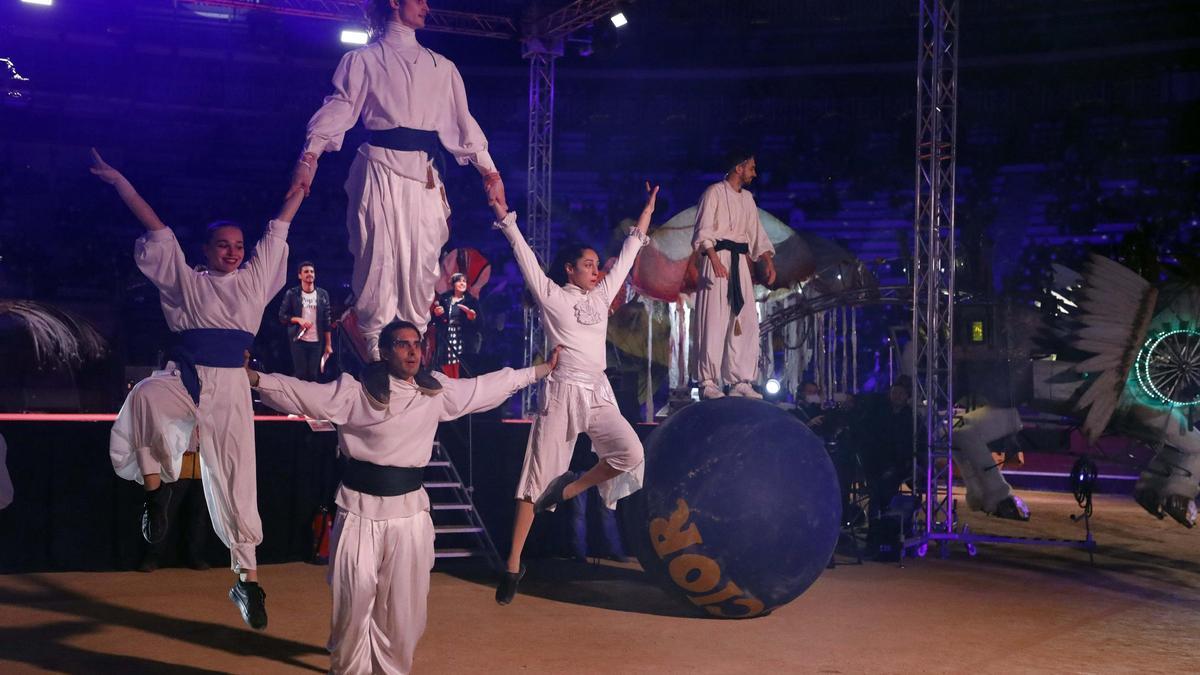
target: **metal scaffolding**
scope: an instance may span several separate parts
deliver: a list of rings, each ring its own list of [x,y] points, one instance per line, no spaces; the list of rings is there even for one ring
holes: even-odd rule
[[[349,22],[361,25],[364,21],[361,2],[357,0],[176,0],[177,4],[222,8],[246,11],[258,11],[284,15]],[[431,10],[426,18],[425,30],[498,39],[516,39],[520,32],[510,17],[444,10]]]
[[[570,33],[604,17],[618,5],[617,0],[577,0],[533,23],[530,34],[522,40],[522,55],[530,63],[529,76],[527,191],[527,205],[523,229],[531,248],[545,265],[549,260],[551,226],[555,66],[556,59],[564,55],[564,42]],[[526,307],[524,311],[524,364],[532,365],[537,356],[545,352],[545,340],[538,309]],[[537,410],[538,387],[532,386],[522,392],[522,415],[528,417]]]
[[[549,260],[552,183],[554,80],[556,59],[563,54],[563,40],[559,38],[548,43],[540,39],[527,39],[523,47],[523,55],[529,62],[527,201],[523,230],[531,249],[537,254],[544,266]],[[532,365],[537,356],[545,352],[545,341],[538,308],[526,306],[524,310],[524,365]],[[527,417],[537,409],[537,387],[531,386],[522,392],[522,415]]]
[[[912,331],[915,359],[912,396],[914,421],[914,487],[920,486],[923,472],[925,499],[913,540],[906,541],[906,548],[917,545],[922,554],[930,542],[939,542],[944,555],[946,542],[957,538],[953,493],[953,467],[951,445],[954,416],[953,381],[953,336],[955,277],[955,192],[958,50],[958,0],[918,0],[918,24],[916,147],[916,187],[911,274],[913,298]],[[916,458],[925,457],[924,467]]]

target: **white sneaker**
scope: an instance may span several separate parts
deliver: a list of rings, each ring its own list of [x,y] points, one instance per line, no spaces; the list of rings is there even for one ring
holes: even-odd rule
[[[747,382],[738,382],[732,389],[730,393],[731,396],[737,396],[759,400],[763,399],[763,396],[753,389],[752,385]]]
[[[707,400],[723,398],[725,395],[721,389],[712,382],[706,382],[702,384],[701,393],[701,400]]]

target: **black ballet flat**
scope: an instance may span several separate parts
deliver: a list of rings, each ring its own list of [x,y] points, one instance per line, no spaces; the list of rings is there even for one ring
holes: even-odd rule
[[[496,602],[501,605],[506,605],[511,603],[515,596],[520,582],[526,574],[526,566],[522,564],[518,573],[513,573],[503,570],[495,595]]]
[[[564,502],[563,492],[568,485],[577,480],[578,476],[575,472],[567,471],[554,479],[543,493],[534,504],[535,513],[541,513]]]

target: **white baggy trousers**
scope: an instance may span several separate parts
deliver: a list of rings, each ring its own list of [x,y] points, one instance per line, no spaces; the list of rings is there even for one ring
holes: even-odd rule
[[[440,253],[449,236],[447,219],[450,212],[438,172],[429,166],[432,183],[402,176],[381,163],[369,160],[364,145],[354,159],[345,187],[348,197],[347,223],[350,251],[354,258],[352,289],[356,296],[356,317],[371,359],[378,359],[378,340],[381,329],[396,318],[413,323],[423,335],[430,318],[430,308],[435,296],[435,285],[438,278]]]
[[[697,344],[697,373],[699,382],[732,385],[741,382],[754,382],[757,378],[759,351],[759,329],[753,282],[750,268],[754,264],[748,255],[743,255],[739,266],[742,294],[745,301],[740,313],[735,316],[727,298],[729,279],[716,277],[706,256],[700,258],[700,276],[696,298]],[[722,250],[715,253],[731,275],[731,252]]]
[[[196,366],[201,383],[200,404],[195,405],[171,363],[168,369],[143,380],[133,387],[122,406],[110,436],[110,458],[118,476],[141,483],[143,475],[158,473],[165,483],[177,480],[182,456],[191,444],[194,431],[198,426],[200,460],[204,491],[214,531],[231,552],[231,566],[234,571],[256,569],[255,549],[262,540],[262,527],[257,505],[256,460],[250,389],[244,369]]]
[[[1164,443],[1143,471],[1135,487],[1136,490],[1150,490],[1162,497],[1179,496],[1193,500],[1200,491],[1200,430],[1192,430],[1188,419],[1178,410],[1163,410],[1140,405],[1134,408],[1135,417],[1147,428],[1162,431]]]
[[[953,431],[952,441],[956,460],[956,469],[964,481],[967,489],[966,499],[970,508],[993,514],[1000,502],[1012,495],[1012,490],[993,457],[988,444],[1021,431],[1022,425],[1017,408],[996,408],[984,406],[964,414],[961,427]]]
[[[331,536],[331,557],[329,571],[333,610],[328,648],[331,653],[331,672],[340,675],[401,675],[411,672],[414,650],[426,627],[430,575],[434,562],[434,527],[428,510],[410,516],[381,520],[371,520],[339,509]]]
[[[516,498],[535,502],[555,478],[568,470],[579,433],[586,433],[592,441],[593,452],[603,461],[623,473],[599,485],[598,489],[607,509],[615,509],[618,500],[641,489],[644,478],[644,449],[634,429],[621,415],[610,385],[603,374],[574,374],[556,371],[545,381],[544,404],[531,429]]]

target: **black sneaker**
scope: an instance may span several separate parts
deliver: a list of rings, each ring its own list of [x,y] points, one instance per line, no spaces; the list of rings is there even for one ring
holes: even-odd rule
[[[1011,495],[998,503],[992,515],[996,517],[1020,521],[1030,521],[1030,513],[1028,507],[1016,495]]]
[[[229,592],[230,599],[237,605],[246,624],[255,630],[264,630],[267,625],[267,615],[265,607],[265,593],[257,582],[249,582],[238,580]]]
[[[540,513],[565,501],[563,495],[564,488],[579,478],[577,474],[571,471],[567,471],[554,479],[535,503],[535,513]]]
[[[1195,527],[1197,520],[1197,507],[1195,501],[1180,495],[1173,495],[1166,498],[1162,505],[1163,511],[1179,523],[1189,529]]]
[[[161,484],[156,490],[146,492],[143,510],[141,526],[143,537],[149,544],[157,544],[165,538],[168,527],[168,510],[171,494],[170,490]]]
[[[506,605],[512,602],[517,592],[519,584],[526,573],[526,566],[522,564],[518,573],[511,573],[506,570],[502,572],[495,596],[496,602],[501,605]]]
[[[427,369],[422,369],[414,376],[414,382],[421,392],[426,395],[432,396],[440,394],[442,390],[442,384]]]
[[[157,558],[148,554],[147,556],[143,558],[138,568],[137,568],[139,572],[147,573],[151,573],[159,569]]]

